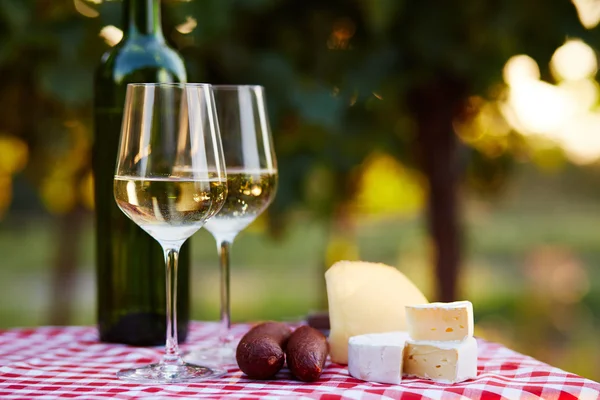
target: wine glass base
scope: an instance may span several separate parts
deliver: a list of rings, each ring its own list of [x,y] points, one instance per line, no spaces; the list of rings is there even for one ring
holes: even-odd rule
[[[158,384],[165,384],[187,382],[193,382],[217,378],[224,375],[226,371],[216,368],[212,368],[186,363],[179,365],[168,365],[159,363],[137,368],[121,370],[117,372],[117,377],[122,380],[139,383]]]
[[[192,351],[184,357],[184,360],[188,362],[201,364],[210,366],[211,367],[225,367],[237,365],[236,356],[236,344],[232,343],[221,344],[221,343],[214,346],[196,349]]]

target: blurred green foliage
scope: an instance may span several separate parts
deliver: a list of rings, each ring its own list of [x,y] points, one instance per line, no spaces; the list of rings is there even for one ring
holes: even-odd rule
[[[355,189],[349,174],[376,150],[385,152],[410,164],[415,164],[414,141],[416,133],[414,114],[407,103],[409,93],[442,76],[467,88],[465,94],[488,96],[493,85],[499,84],[502,66],[513,54],[528,53],[545,66],[555,49],[570,35],[586,38],[595,33],[583,29],[572,4],[567,1],[544,2],[540,0],[491,2],[469,1],[461,3],[428,1],[364,0],[297,1],[287,0],[222,0],[182,1],[164,1],[165,33],[186,58],[191,80],[218,83],[255,83],[265,85],[281,168],[281,181],[277,200],[271,211],[279,214],[293,206],[310,204],[319,215],[332,215],[337,204],[349,201]],[[89,189],[88,181],[92,93],[90,84],[93,69],[108,46],[98,34],[105,25],[120,25],[120,1],[78,0],[2,0],[0,10],[0,132],[23,139],[30,149],[25,175],[40,188],[40,194],[49,211],[66,212],[79,203],[90,203],[81,192]],[[308,201],[307,183],[321,167],[333,173],[324,186],[332,186],[318,203]],[[198,25],[185,35],[175,28],[192,16]],[[466,157],[467,163],[486,164],[489,156]]]

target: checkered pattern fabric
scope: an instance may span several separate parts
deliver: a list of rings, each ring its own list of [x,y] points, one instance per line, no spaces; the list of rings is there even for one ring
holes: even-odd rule
[[[402,385],[391,385],[363,382],[349,376],[346,367],[330,363],[317,383],[304,383],[293,380],[287,369],[282,370],[274,380],[256,381],[245,378],[239,369],[231,368],[225,377],[193,384],[145,385],[126,383],[117,379],[115,375],[117,370],[146,364],[158,360],[163,349],[155,348],[136,348],[120,345],[98,343],[95,327],[42,327],[38,328],[0,331],[0,399],[42,399],[65,398],[93,400],[98,399],[220,398],[243,399],[267,398],[328,399],[462,399],[545,399],[600,399],[600,384],[553,367],[494,343],[479,340],[479,357],[478,378],[454,385],[441,384],[419,379],[404,379]],[[205,340],[217,336],[218,324],[194,322],[191,326],[189,341],[183,348],[189,349]],[[250,326],[241,324],[234,327],[235,334],[241,336]]]

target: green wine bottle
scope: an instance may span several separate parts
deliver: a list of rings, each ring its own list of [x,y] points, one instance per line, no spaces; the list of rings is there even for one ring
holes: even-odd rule
[[[156,241],[129,219],[117,206],[113,196],[113,180],[127,83],[186,82],[186,71],[181,57],[166,42],[161,30],[160,0],[123,0],[124,34],[123,39],[103,56],[95,75],[95,102],[94,106],[95,136],[93,151],[93,166],[95,178],[97,298],[97,313],[100,341],[143,346],[161,345],[165,343],[166,325],[165,263],[162,249]],[[189,245],[184,245],[180,252],[178,278],[178,339],[183,342],[187,334],[189,315]]]

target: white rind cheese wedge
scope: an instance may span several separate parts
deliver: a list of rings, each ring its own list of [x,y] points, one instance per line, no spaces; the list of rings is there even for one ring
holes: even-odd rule
[[[473,335],[474,328],[472,303],[468,301],[459,301],[447,303],[432,303],[420,305],[412,305],[406,306],[406,315],[409,334],[413,340],[436,341],[460,341]]]
[[[329,339],[331,360],[336,363],[343,364],[348,364],[348,341],[350,337],[362,334],[401,331],[406,331],[405,306],[410,305],[427,303],[427,299],[411,281],[395,268],[383,264],[362,262],[339,261],[329,268],[325,274],[329,307],[330,329]]]
[[[404,349],[404,355],[403,370],[405,375],[434,380],[441,383],[455,383],[464,381],[473,378],[477,377],[477,343],[475,338],[470,337],[460,342],[432,342],[408,340]]]
[[[402,373],[403,353],[406,341],[409,339],[407,332],[389,332],[383,333],[369,334],[354,336],[349,339],[348,350],[348,370],[350,375],[358,379],[373,382],[393,384],[400,384],[402,380]]]

